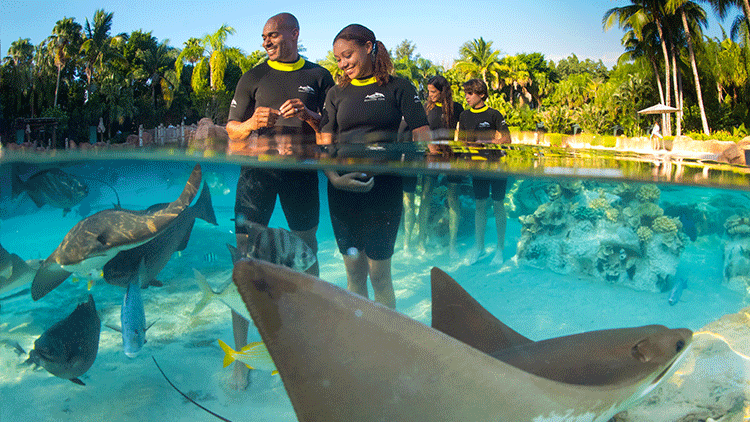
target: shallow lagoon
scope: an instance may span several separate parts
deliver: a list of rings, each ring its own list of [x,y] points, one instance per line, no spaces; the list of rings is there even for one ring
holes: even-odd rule
[[[70,174],[91,177],[113,185],[125,209],[144,209],[154,204],[172,201],[179,195],[195,162],[201,163],[205,181],[209,182],[218,227],[197,219],[186,250],[175,254],[157,278],[165,285],[143,290],[147,322],[155,321],[141,354],[134,360],[123,355],[121,334],[103,326],[95,365],[81,378],[87,386],[79,386],[26,365],[10,344],[0,343],[0,420],[76,421],[121,420],[213,420],[212,416],[188,402],[169,386],[150,359],[153,355],[173,382],[196,401],[230,420],[290,421],[297,419],[280,378],[263,371],[251,371],[249,389],[238,392],[227,387],[232,368],[222,368],[223,353],[217,343],[218,338],[232,345],[230,309],[216,300],[195,316],[192,312],[201,295],[192,273],[195,267],[217,288],[231,276],[231,260],[225,244],[234,244],[233,204],[240,164],[275,167],[383,169],[384,163],[306,159],[209,157],[164,151],[152,154],[118,153],[37,155],[5,153],[2,168],[0,245],[25,259],[45,259],[83,216],[108,208],[118,200],[106,184],[86,179],[90,192],[84,202],[66,215],[49,205],[38,209],[25,194],[13,199],[9,192],[13,164],[24,179],[45,167],[59,167]],[[697,331],[728,314],[737,314],[747,305],[746,293],[732,289],[724,282],[726,233],[722,221],[703,221],[698,226],[696,239],[683,242],[672,278],[685,278],[688,286],[675,306],[668,305],[669,292],[638,291],[579,271],[560,272],[515,257],[524,227],[519,216],[536,210],[535,206],[522,207],[518,191],[510,191],[505,203],[509,212],[502,266],[489,265],[497,242],[492,217],[487,226],[488,257],[473,266],[450,258],[442,236],[432,235],[424,252],[402,250],[400,238],[392,262],[398,312],[430,325],[430,269],[435,265],[446,271],[497,318],[534,341],[592,330],[658,324]],[[582,183],[588,191],[609,189],[626,180],[656,184],[660,193],[657,204],[663,209],[695,208],[718,220],[750,207],[746,169],[659,155],[620,154],[598,151],[570,153],[564,150],[522,148],[507,151],[509,156],[497,161],[470,159],[408,163],[393,161],[388,167],[406,174],[449,172],[471,175],[503,172],[517,183],[532,181],[540,193],[539,205],[549,200],[548,185]],[[747,364],[740,344],[712,340],[716,337],[704,334],[694,339],[694,355],[656,394],[617,418],[621,420],[697,420],[743,417],[746,411]],[[70,279],[36,303],[22,289],[0,295],[0,340],[17,341],[27,352],[44,329],[68,314],[88,295],[87,282]],[[325,180],[320,176],[321,210],[318,234],[321,278],[344,288],[346,283],[343,264],[335,244],[328,213]],[[118,324],[124,289],[98,281],[91,289],[103,324]],[[465,211],[458,238],[458,252],[464,256],[473,245],[472,212]],[[279,205],[269,226],[287,227]],[[461,195],[467,211],[474,204],[470,195]],[[744,325],[741,321],[732,328],[739,339]],[[248,341],[261,341],[258,333],[251,328]],[[708,344],[697,348],[700,339]]]

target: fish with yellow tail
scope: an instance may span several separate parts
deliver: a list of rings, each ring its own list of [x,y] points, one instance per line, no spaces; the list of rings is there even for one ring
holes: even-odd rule
[[[262,342],[254,342],[245,346],[239,351],[234,350],[222,340],[218,340],[219,345],[225,353],[223,364],[224,369],[237,360],[244,363],[250,369],[271,371],[272,375],[277,375],[278,371],[264,343]]]

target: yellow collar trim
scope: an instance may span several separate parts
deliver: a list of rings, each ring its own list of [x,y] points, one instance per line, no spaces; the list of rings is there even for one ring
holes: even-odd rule
[[[305,59],[300,57],[300,59],[293,63],[288,63],[268,60],[267,62],[271,68],[276,70],[289,72],[298,70],[302,68],[305,63]]]
[[[365,79],[352,79],[351,84],[355,86],[363,86],[370,85],[376,83],[377,83],[377,79],[373,76],[372,77]]]
[[[469,110],[473,113],[481,113],[488,110],[490,106],[486,105],[483,107],[478,109],[472,108]]]
[[[443,105],[443,104],[439,102],[435,102],[434,105],[438,107],[442,107]]]

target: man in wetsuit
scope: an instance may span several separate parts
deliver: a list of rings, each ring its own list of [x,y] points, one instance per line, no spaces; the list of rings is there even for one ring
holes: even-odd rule
[[[299,23],[290,13],[281,13],[270,18],[262,29],[263,46],[268,55],[268,60],[245,73],[238,82],[231,105],[226,129],[230,138],[229,153],[250,153],[255,148],[297,152],[316,145],[315,135],[318,129],[327,90],[335,84],[329,71],[316,64],[307,61],[298,54]],[[316,171],[300,171],[265,169],[243,167],[237,187],[235,209],[235,228],[238,248],[245,253],[249,241],[245,221],[268,226],[278,196],[290,230],[302,238],[313,251],[317,252],[316,234],[319,218],[318,176]],[[232,311],[236,351],[246,344],[249,322]],[[248,371],[244,364],[237,362],[230,384],[237,389],[246,389]],[[307,272],[317,277],[319,268],[317,262]]]

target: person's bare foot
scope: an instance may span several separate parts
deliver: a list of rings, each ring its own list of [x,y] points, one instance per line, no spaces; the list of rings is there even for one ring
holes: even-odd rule
[[[241,391],[246,390],[249,384],[249,370],[245,364],[241,362],[236,361],[233,368],[233,372],[229,381],[230,388]]]
[[[494,256],[491,262],[491,265],[497,266],[501,266],[504,262],[503,258],[502,251],[497,251]]]
[[[479,261],[483,254],[483,251],[476,247],[475,247],[470,250],[470,251],[467,256],[465,261],[467,265],[471,265],[475,264]]]

